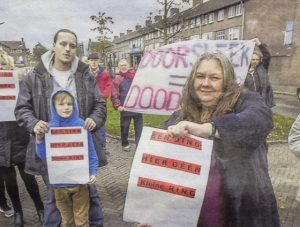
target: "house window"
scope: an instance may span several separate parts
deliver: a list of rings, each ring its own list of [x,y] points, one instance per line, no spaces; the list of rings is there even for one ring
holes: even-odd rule
[[[235,9],[236,16],[242,15],[243,9],[242,11],[243,7],[242,9],[242,4],[238,4],[237,6],[236,4],[236,11]]]
[[[214,21],[214,13],[210,13],[209,16],[208,22],[211,23],[215,22]]]
[[[230,8],[229,6],[228,13],[228,18],[236,17],[235,16],[235,6],[231,6]]]
[[[207,40],[213,40],[214,38],[214,33],[212,32],[206,32],[208,33],[203,33],[202,35],[202,39]]]
[[[293,21],[288,21],[286,25],[284,40],[284,45],[288,45],[292,44],[293,34]]]
[[[194,18],[190,20],[190,28],[194,28],[196,24],[196,18]]]
[[[239,40],[240,38],[240,30],[237,26],[236,28],[229,28],[229,40]]]
[[[190,37],[190,40],[199,39],[200,37],[200,35],[194,35]]]
[[[223,30],[218,31],[216,32],[216,36],[215,39],[217,40],[221,40],[225,39],[225,31]]]
[[[200,16],[196,18],[196,26],[199,26],[201,23],[201,17]]]
[[[208,22],[208,15],[203,15],[202,18],[202,25],[206,25]]]
[[[16,48],[15,53],[22,53],[22,50],[17,49]]]
[[[218,12],[218,19],[216,20],[220,21],[224,20],[224,9],[220,10]]]

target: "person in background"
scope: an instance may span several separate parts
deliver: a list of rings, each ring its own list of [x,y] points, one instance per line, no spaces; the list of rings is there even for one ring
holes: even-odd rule
[[[192,135],[213,140],[213,146],[209,176],[197,226],[202,227],[243,227],[266,226],[279,227],[280,223],[276,199],[268,172],[266,137],[271,131],[273,126],[271,109],[266,105],[260,95],[253,92],[243,91],[237,83],[233,67],[229,59],[224,54],[220,53],[204,53],[194,65],[184,87],[180,110],[175,112],[167,123],[168,129],[167,134],[171,137],[182,138]],[[141,227],[150,226],[145,223],[136,225]]]
[[[17,122],[20,126],[24,127],[32,134],[27,150],[25,171],[30,174],[35,175],[42,175],[44,181],[47,187],[47,198],[44,204],[44,227],[59,227],[61,220],[60,213],[56,207],[53,188],[49,184],[49,180],[45,161],[42,161],[36,154],[36,134],[46,133],[49,129],[48,123],[51,119],[50,106],[51,95],[53,91],[60,88],[64,88],[70,90],[78,103],[79,115],[85,121],[84,128],[93,133],[105,124],[106,116],[106,103],[101,97],[95,78],[90,73],[89,66],[81,62],[76,55],[77,43],[77,37],[75,33],[68,29],[59,29],[54,36],[53,47],[41,57],[41,62],[27,76],[22,82],[20,86],[20,90],[15,110],[15,114]],[[103,225],[103,215],[99,197],[95,185],[91,184],[89,188],[90,201],[89,220],[91,227],[99,227]],[[94,144],[99,143],[97,140],[93,140]]]
[[[128,63],[125,59],[121,59],[118,64],[119,70],[120,70],[113,81],[112,87],[111,98],[113,106],[116,110],[120,112],[121,141],[123,150],[127,152],[131,150],[131,147],[128,140],[129,131],[131,120],[132,118],[134,122],[135,138],[135,143],[137,147],[142,132],[143,122],[143,117],[141,113],[137,113],[125,111],[123,106],[127,94],[130,88],[133,79],[135,75],[134,71],[128,69]]]
[[[99,57],[97,53],[91,53],[88,57],[88,65],[89,63],[91,73],[95,76],[96,80],[102,96],[106,102],[111,92],[111,77],[108,71],[103,68],[100,64],[100,62]],[[106,154],[109,154],[106,147],[106,133],[105,126],[104,126],[100,128],[100,132],[102,143],[103,148]]]
[[[88,147],[88,155],[90,179],[86,184],[53,184],[54,189],[56,204],[61,214],[63,227],[76,226],[85,227],[89,226],[88,214],[89,210],[89,193],[88,184],[93,184],[96,182],[96,178],[98,166],[98,158],[94,147],[91,133],[89,131],[87,135]],[[50,105],[52,119],[49,123],[50,130],[53,127],[61,127],[84,126],[84,121],[79,117],[77,105],[75,99],[70,92],[64,89],[61,89],[53,93]],[[46,145],[44,136],[44,132],[36,134],[37,154],[42,160],[46,160]],[[74,160],[70,160],[68,162],[74,162]]]
[[[288,140],[289,148],[299,160],[300,158],[300,113],[294,122],[290,130]],[[299,183],[298,192],[297,190],[296,201],[297,199],[300,203],[300,185]]]
[[[8,122],[0,122],[1,131],[0,134],[0,180],[3,180],[5,184],[4,185],[2,181],[0,184],[0,212],[4,213],[6,217],[14,215],[14,221],[15,227],[22,227],[24,222],[23,219],[23,212],[21,203],[20,199],[16,173],[15,166],[17,166],[21,177],[25,185],[25,187],[31,198],[34,203],[40,222],[43,223],[44,215],[44,208],[39,191],[38,185],[36,180],[34,176],[29,174],[25,173],[24,169],[25,167],[25,160],[27,145],[29,141],[29,134],[24,127],[19,127],[13,120]],[[9,196],[11,200],[12,205],[14,209],[13,210],[7,205],[5,195],[5,186]]]
[[[270,52],[269,51],[266,45],[261,42],[258,38],[254,38],[253,40],[259,49],[254,51],[252,57],[250,64],[249,70],[244,83],[244,87],[248,90],[252,91],[257,92],[263,97],[267,106],[271,108],[275,106],[275,104],[273,96],[273,90],[270,83],[268,75],[268,70],[271,58]]]
[[[27,147],[30,136],[24,127],[19,127],[15,121],[4,121],[0,123],[1,132],[0,130],[0,211],[7,217],[14,215],[14,223],[16,227],[20,227],[23,226],[23,211],[20,199],[15,167],[18,168],[21,178],[24,183],[26,189],[34,203],[40,222],[43,223],[44,215],[44,209],[36,179],[33,175],[28,174],[24,171],[25,167],[25,160]],[[25,73],[23,70],[16,70],[20,82],[24,79]],[[8,206],[5,194],[5,188],[10,198],[13,209]],[[14,69],[12,63],[10,68],[8,69]]]

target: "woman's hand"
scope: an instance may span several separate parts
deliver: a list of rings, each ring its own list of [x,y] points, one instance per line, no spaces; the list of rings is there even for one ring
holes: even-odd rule
[[[185,137],[189,135],[189,134],[200,137],[205,138],[207,138],[211,136],[212,134],[212,124],[210,123],[206,123],[200,124],[188,121],[181,121],[175,125],[174,125],[168,127],[167,135],[171,137]],[[220,138],[218,131],[216,130],[215,138]]]
[[[188,127],[189,123],[191,123],[192,122],[185,121],[181,121],[175,125],[170,126],[169,125],[168,130],[167,132],[168,136],[173,137],[186,137],[189,133]]]

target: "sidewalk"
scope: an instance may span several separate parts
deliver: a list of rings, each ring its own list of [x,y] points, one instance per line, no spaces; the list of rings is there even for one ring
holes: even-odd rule
[[[111,153],[109,157],[109,162],[108,166],[104,167],[99,170],[99,175],[97,181],[97,188],[102,200],[105,220],[105,227],[130,227],[134,224],[122,222],[122,216],[123,208],[125,199],[130,168],[134,153],[135,152],[125,152],[121,151],[120,141],[110,138],[109,139],[108,148]],[[275,143],[269,145],[269,152],[268,154],[270,175],[274,188],[278,203],[279,211],[282,223],[282,227],[300,227],[300,202],[295,200],[296,192],[298,188],[298,182],[300,182],[300,161],[289,151],[286,143]],[[20,193],[24,212],[25,226],[23,227],[40,227],[33,204],[22,183],[20,185]],[[13,218],[5,218],[3,214],[0,214],[0,227],[9,227],[13,226]],[[45,195],[45,188],[39,176],[38,178],[41,192],[43,198]]]

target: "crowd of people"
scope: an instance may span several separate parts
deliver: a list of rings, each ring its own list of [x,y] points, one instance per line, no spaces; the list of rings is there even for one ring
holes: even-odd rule
[[[7,217],[14,216],[15,227],[24,226],[23,215],[16,177],[15,166],[17,166],[24,184],[34,203],[40,222],[46,227],[57,227],[86,226],[103,227],[103,214],[100,199],[95,184],[98,167],[107,164],[106,155],[110,154],[106,144],[105,122],[107,117],[106,106],[110,96],[114,110],[120,112],[120,129],[122,150],[126,152],[134,150],[128,139],[131,119],[134,123],[135,135],[135,148],[138,144],[142,133],[143,117],[141,113],[129,112],[124,107],[124,102],[135,75],[135,70],[129,68],[129,64],[124,58],[117,63],[119,70],[114,77],[105,69],[101,57],[96,53],[90,53],[84,64],[76,55],[77,37],[73,31],[61,28],[54,36],[52,48],[42,56],[41,62],[20,81],[20,89],[15,110],[16,122],[0,122],[2,129],[0,136],[0,211]],[[207,138],[214,141],[207,187],[197,227],[247,227],[280,226],[276,200],[268,172],[267,154],[268,148],[266,139],[273,127],[271,108],[275,105],[271,85],[267,74],[271,56],[265,44],[255,37],[254,41],[259,51],[254,51],[245,83],[241,86],[236,81],[236,76],[230,60],[222,53],[204,53],[194,65],[185,85],[179,111],[175,111],[165,125],[169,137],[185,137],[191,135]],[[82,126],[87,132],[90,180],[85,184],[50,184],[46,159],[45,134],[53,127],[67,127],[70,126]],[[300,129],[299,116],[292,129],[289,141],[292,150],[299,156]],[[42,203],[35,175],[41,175],[47,189],[46,200]],[[5,195],[5,189],[9,195],[13,209],[8,204]],[[146,222],[136,226],[149,226]]]

